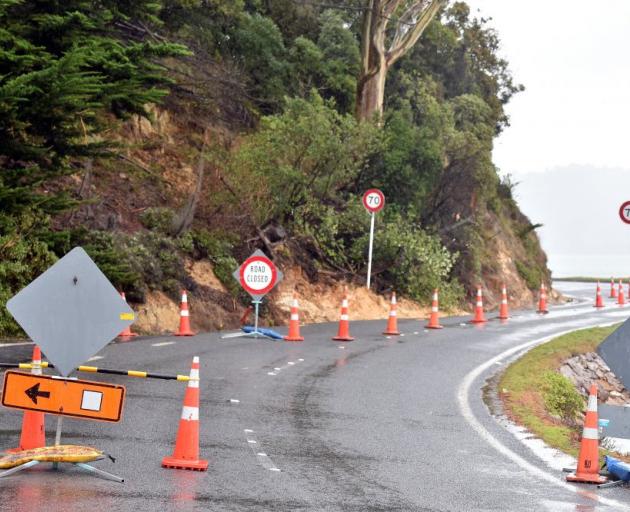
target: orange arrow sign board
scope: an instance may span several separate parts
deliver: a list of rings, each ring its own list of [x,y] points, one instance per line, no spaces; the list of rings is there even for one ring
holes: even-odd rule
[[[125,392],[124,386],[98,382],[58,378],[44,375],[35,375],[14,371],[6,371],[5,376],[2,403],[5,407],[37,411],[59,415],[114,422],[118,422],[121,418]]]

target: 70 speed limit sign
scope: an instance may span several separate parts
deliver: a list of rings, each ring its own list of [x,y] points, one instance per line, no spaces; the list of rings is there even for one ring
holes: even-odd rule
[[[625,201],[621,206],[619,210],[619,215],[622,221],[627,224],[630,224],[630,201]]]
[[[366,209],[371,213],[375,213],[379,211],[383,208],[385,204],[385,200],[384,195],[379,189],[369,189],[364,193],[363,198],[363,204]]]

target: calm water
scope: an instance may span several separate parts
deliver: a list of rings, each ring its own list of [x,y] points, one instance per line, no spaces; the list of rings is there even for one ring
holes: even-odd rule
[[[597,255],[577,255],[555,254],[548,254],[548,265],[552,272],[553,277],[571,277],[575,276],[598,277],[606,278],[611,277],[625,277],[630,276],[630,255],[611,255],[607,254]]]

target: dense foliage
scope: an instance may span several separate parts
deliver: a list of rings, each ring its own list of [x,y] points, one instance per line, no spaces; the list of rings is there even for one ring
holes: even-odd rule
[[[508,185],[501,182],[491,160],[492,139],[509,123],[503,105],[521,88],[513,82],[505,61],[498,57],[499,38],[483,21],[473,18],[464,2],[451,2],[429,26],[416,46],[387,73],[384,117],[379,124],[357,121],[353,115],[360,69],[360,2],[336,2],[322,5],[294,0],[161,0],[40,2],[33,0],[0,0],[0,301],[4,301],[75,244],[83,244],[117,286],[124,286],[132,299],[142,300],[147,290],[158,288],[174,293],[187,278],[183,268],[183,257],[210,258],[216,271],[235,296],[230,274],[236,260],[268,225],[282,227],[285,246],[300,248],[315,267],[349,279],[365,272],[369,217],[360,205],[360,193],[368,186],[384,190],[389,206],[378,216],[374,266],[376,288],[394,289],[426,302],[433,288],[442,288],[444,300],[452,306],[462,298],[462,285],[480,277],[490,235],[486,217],[520,236],[528,257],[515,262],[528,283],[545,276],[544,261],[532,262],[540,251],[532,227],[519,213]],[[136,231],[125,233],[68,224],[66,212],[75,210],[83,196],[73,192],[93,168],[110,173],[106,160],[127,148],[112,136],[130,116],[150,117],[148,106],[165,100],[178,113],[189,111],[190,130],[221,124],[231,135],[224,141],[202,146],[202,156],[215,170],[212,186],[202,199],[217,216],[196,220],[192,229],[173,238],[174,205],[155,204],[138,216]],[[456,211],[444,197],[450,184],[457,184],[456,203],[477,201],[470,211]],[[0,332],[17,332],[5,313],[0,311]],[[467,215],[473,221],[453,231],[448,223]],[[230,223],[230,231],[209,223],[216,219]],[[189,156],[191,144],[180,153]]]

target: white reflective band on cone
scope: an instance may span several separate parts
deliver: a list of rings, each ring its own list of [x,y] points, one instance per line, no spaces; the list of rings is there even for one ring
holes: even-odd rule
[[[599,435],[598,430],[597,428],[586,428],[586,426],[583,430],[583,434],[582,438],[585,439],[593,440],[597,440],[599,439]]]
[[[432,300],[435,301],[439,300],[438,299],[438,295],[439,294],[435,293],[434,292]]]
[[[437,306],[433,306],[431,309],[431,310],[433,313],[437,313],[438,312],[438,308]]]
[[[391,310],[389,316],[393,316],[393,317],[397,316],[397,312],[395,310]]]
[[[291,314],[290,319],[291,320],[295,320],[295,321],[299,320],[299,315],[297,314]]]
[[[392,296],[391,303],[392,304],[397,304],[397,301],[395,296]]]
[[[180,316],[184,317],[188,317],[189,315],[189,311],[187,310],[181,310],[180,312]]]
[[[199,388],[199,380],[189,380],[188,383],[188,387],[193,388]]]
[[[183,406],[181,418],[183,420],[194,421],[198,421],[199,419],[199,411],[198,407],[195,407]]]
[[[342,307],[343,307],[347,308],[348,306],[348,301],[347,299],[343,299],[342,302]]]
[[[185,293],[183,294],[182,295],[182,303],[187,303],[187,294]]]
[[[299,306],[298,301],[299,300],[295,299],[293,301],[293,306],[294,308],[298,308]]]
[[[199,379],[199,369],[194,368],[190,370],[190,378],[193,379]]]
[[[344,321],[348,321],[349,320],[349,316],[346,314],[342,314],[340,318],[340,320]]]
[[[477,294],[478,297],[481,297],[482,295],[482,290],[480,289],[478,289]]]
[[[503,304],[507,305],[507,299],[502,299],[501,304]]]
[[[590,395],[588,400],[587,411],[596,412],[597,412],[597,396],[595,395]]]
[[[478,301],[476,304],[476,307],[480,308],[484,307],[483,306],[482,302]]]

